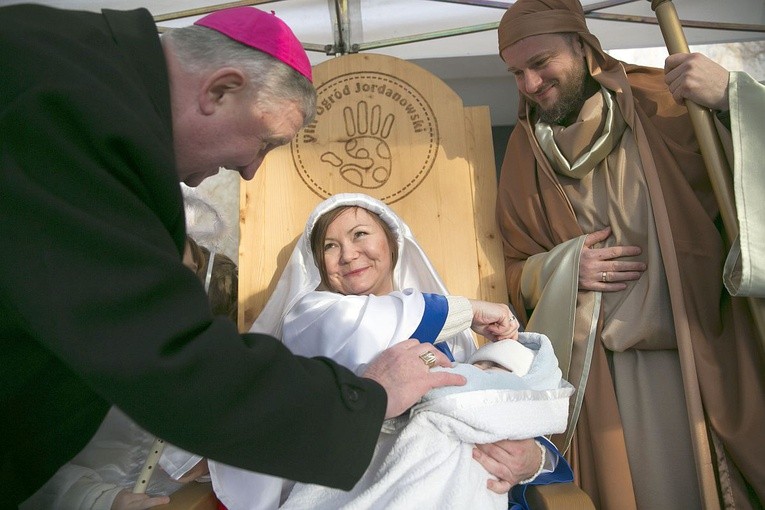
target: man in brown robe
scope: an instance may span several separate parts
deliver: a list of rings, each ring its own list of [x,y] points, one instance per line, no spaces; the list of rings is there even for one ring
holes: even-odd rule
[[[510,137],[500,180],[497,215],[503,237],[509,298],[529,329],[544,332],[552,339],[564,373],[578,390],[572,401],[569,431],[556,441],[572,463],[576,479],[599,509],[761,507],[765,498],[765,374],[746,302],[729,296],[722,287],[722,271],[726,250],[717,207],[685,107],[677,105],[665,84],[662,71],[618,62],[604,53],[598,40],[588,31],[581,5],[575,0],[518,0],[505,12],[499,27],[499,52],[515,77],[521,97],[518,124]]]

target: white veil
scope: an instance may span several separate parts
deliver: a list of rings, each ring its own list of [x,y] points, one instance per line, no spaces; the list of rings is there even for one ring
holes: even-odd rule
[[[271,297],[249,331],[268,334],[281,338],[283,320],[289,310],[306,294],[313,291],[319,286],[321,279],[318,269],[314,262],[310,244],[311,233],[318,219],[327,212],[342,206],[358,206],[375,213],[390,227],[398,244],[398,259],[393,276],[394,289],[399,290],[410,288],[416,289],[422,292],[448,295],[446,287],[413,235],[407,224],[384,203],[365,194],[353,193],[345,193],[335,195],[318,204],[308,218],[305,229],[298,241]],[[474,345],[473,338],[468,330],[460,334],[466,337],[459,342],[465,345]]]

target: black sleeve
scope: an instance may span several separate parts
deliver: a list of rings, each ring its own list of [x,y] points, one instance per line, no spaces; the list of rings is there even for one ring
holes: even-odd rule
[[[212,317],[203,287],[194,274],[182,265],[180,255],[184,235],[182,198],[174,169],[171,133],[141,81],[109,37],[100,15],[83,13],[66,19],[62,11],[25,8],[0,8],[0,145],[0,332],[2,339],[0,389],[2,472],[33,487],[80,450],[112,402],[147,429],[180,447],[220,461],[291,479],[349,489],[362,474],[372,455],[387,404],[383,388],[327,360],[296,357],[272,337],[238,334],[230,320]],[[73,42],[69,31],[82,36]]]

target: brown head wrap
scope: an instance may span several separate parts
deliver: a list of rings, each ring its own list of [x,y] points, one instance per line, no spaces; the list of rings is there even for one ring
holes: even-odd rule
[[[577,33],[585,43],[593,47],[598,53],[603,53],[597,38],[590,33],[587,27],[582,6],[578,0],[517,0],[506,12],[501,19],[498,29],[499,50],[500,54],[507,47],[524,38],[535,35],[557,33]]]

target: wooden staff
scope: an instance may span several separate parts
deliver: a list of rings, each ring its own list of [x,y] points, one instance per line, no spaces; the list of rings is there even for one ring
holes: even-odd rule
[[[728,246],[732,245],[739,232],[734,198],[732,173],[725,157],[723,148],[714,125],[714,121],[710,110],[686,99],[686,104],[694,130],[700,144],[702,156],[705,163],[727,235]],[[655,13],[667,47],[670,54],[681,53],[689,53],[689,48],[675,8],[671,0],[651,0],[651,6]],[[748,297],[747,300],[753,316],[760,347],[765,353],[765,300]]]

